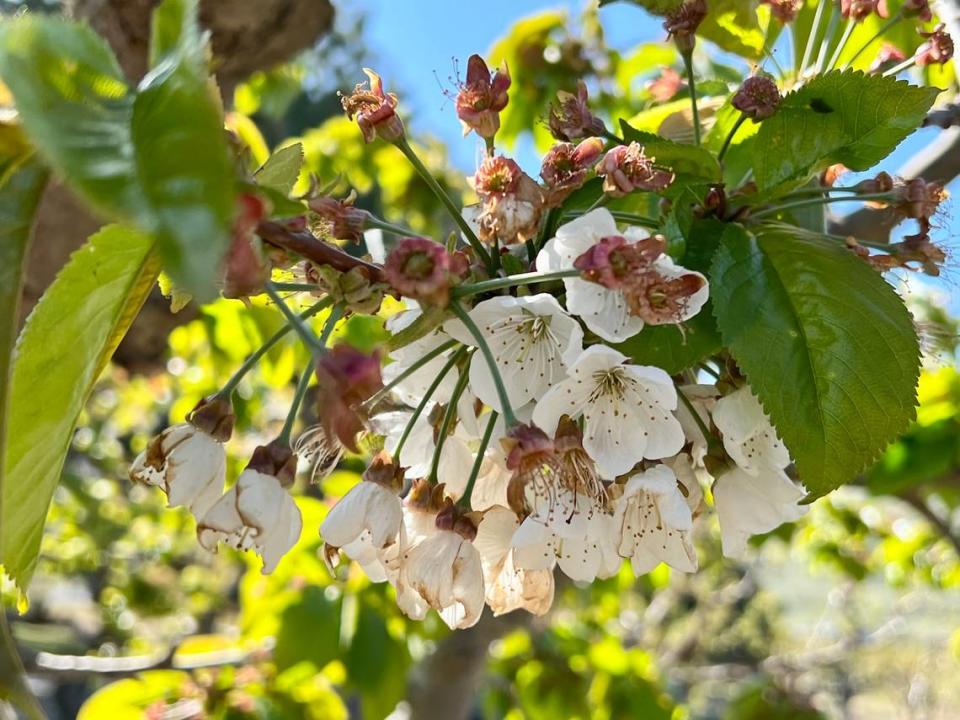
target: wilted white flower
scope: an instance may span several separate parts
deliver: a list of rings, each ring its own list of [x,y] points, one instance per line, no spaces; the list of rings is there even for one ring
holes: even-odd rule
[[[469,313],[489,344],[512,406],[520,407],[539,397],[553,384],[565,376],[565,368],[581,353],[583,335],[579,324],[567,315],[556,299],[547,294],[520,297],[498,296],[477,304]],[[502,410],[489,367],[482,356],[478,354],[471,360],[470,381],[474,394],[485,403],[498,411]],[[475,345],[476,341],[459,320],[450,320],[444,326],[444,330],[454,338],[468,345]]]
[[[501,506],[493,506],[485,511],[479,525],[474,545],[480,554],[484,576],[486,601],[496,617],[521,608],[535,615],[543,615],[551,608],[554,595],[554,579],[552,570],[526,570],[516,567],[511,546],[512,538],[520,523],[519,519],[513,511]]]
[[[223,444],[230,436],[233,424],[232,409],[228,400],[218,398],[210,401],[202,401],[191,414],[188,421],[168,428],[150,442],[146,449],[134,460],[129,473],[131,480],[162,488],[167,495],[169,507],[186,506],[199,520],[222,495],[225,480],[226,458]]]
[[[658,465],[630,478],[624,487],[622,496],[617,500],[617,514],[622,520],[619,552],[621,556],[630,558],[634,574],[641,575],[649,572],[662,562],[682,572],[694,572],[698,564],[691,537],[693,522],[691,508],[679,487],[676,475],[667,465]]]
[[[369,534],[369,542],[374,549],[381,549],[396,541],[402,521],[401,503],[398,494],[403,484],[403,471],[385,454],[379,454],[372,462],[363,479],[348,491],[331,509],[321,525],[320,534],[328,545],[343,548],[358,540],[365,531]]]
[[[273,444],[257,448],[247,468],[240,475],[236,484],[213,505],[198,522],[197,531],[200,544],[206,549],[215,552],[219,542],[225,542],[233,548],[246,551],[252,549],[263,559],[262,574],[269,574],[274,570],[284,554],[290,550],[299,538],[302,530],[302,515],[286,488],[292,483],[296,465],[296,457],[289,449]]]
[[[569,369],[569,377],[552,387],[537,403],[532,416],[536,425],[552,433],[563,414],[575,418],[581,415],[585,418],[583,446],[596,463],[601,476],[611,478],[629,471],[642,459],[660,459],[677,454],[684,444],[683,430],[672,412],[677,406],[676,391],[668,374],[659,368],[629,364],[626,355],[603,345],[596,345],[585,350]]]

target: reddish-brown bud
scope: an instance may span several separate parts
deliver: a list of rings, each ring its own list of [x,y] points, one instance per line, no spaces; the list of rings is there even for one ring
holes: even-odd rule
[[[927,38],[926,42],[921,46],[916,55],[916,63],[919,67],[934,64],[944,64],[952,58],[954,53],[954,43],[951,36],[945,30],[944,25],[940,23],[931,33],[920,32],[921,36]]]
[[[448,304],[450,287],[468,271],[468,262],[462,254],[451,254],[442,245],[425,238],[404,238],[391,252],[384,266],[385,275],[390,284],[400,295],[423,301],[435,306],[444,307]]]
[[[320,196],[312,198],[308,201],[309,208],[316,216],[313,230],[319,237],[330,238],[355,242],[362,240],[367,221],[371,215],[366,211],[355,206],[356,194],[352,191],[345,199],[341,200],[328,196]]]
[[[872,194],[879,193],[886,193],[892,191],[895,185],[894,180],[888,173],[881,171],[875,177],[861,181],[852,187],[858,193]]]
[[[746,79],[731,100],[733,106],[755,122],[759,122],[772,116],[776,111],[782,99],[778,88],[773,78],[765,74],[757,74]]]
[[[589,138],[576,145],[569,143],[557,143],[545,155],[541,168],[540,174],[548,190],[546,204],[549,207],[557,206],[574,190],[583,185],[603,151],[604,143],[600,138]]]
[[[231,244],[224,260],[223,295],[228,298],[241,298],[260,293],[270,276],[271,264],[263,251],[256,233],[258,223],[267,213],[266,203],[259,196],[245,192],[238,197],[236,214],[233,223]]]
[[[550,106],[548,118],[548,126],[555,139],[567,142],[604,134],[606,130],[605,124],[591,113],[588,103],[588,93],[586,85],[583,81],[578,81],[576,95],[562,90],[557,92],[557,102]]]
[[[845,18],[851,18],[856,22],[861,22],[870,15],[875,13],[882,18],[887,18],[889,15],[886,0],[840,0],[841,15]]]
[[[365,414],[361,404],[382,388],[381,365],[378,354],[368,355],[346,344],[339,344],[321,356],[317,363],[318,397],[318,415],[328,437],[338,439],[340,443],[357,453],[356,436],[363,428]]]
[[[679,7],[668,14],[663,26],[675,43],[681,54],[689,54],[695,46],[695,33],[707,13],[707,5],[705,0],[688,0]]]
[[[394,461],[388,453],[381,451],[371,460],[370,464],[363,473],[363,480],[376,483],[393,491],[399,493],[404,486],[404,468]]]
[[[929,0],[906,0],[901,7],[902,14],[907,18],[914,17],[923,22],[929,22],[932,18],[932,12],[929,4]]]
[[[771,14],[780,22],[784,24],[792,22],[798,13],[802,5],[802,0],[761,0],[761,4],[766,4],[770,6]]]
[[[492,74],[481,56],[474,54],[468,60],[466,82],[460,85],[455,102],[457,114],[463,125],[465,136],[472,130],[482,137],[490,139],[494,137],[500,126],[499,113],[509,104],[507,91],[511,84],[511,79],[505,62],[498,71]]]
[[[608,151],[596,168],[596,172],[604,178],[603,188],[604,192],[614,197],[620,197],[636,190],[659,192],[663,190],[673,182],[674,176],[672,172],[655,168],[655,158],[646,156],[643,148],[638,142],[633,142],[628,145],[619,145]]]
[[[367,83],[357,84],[353,92],[348,95],[341,94],[341,104],[350,119],[355,119],[362,132],[365,142],[372,142],[377,136],[389,142],[396,142],[405,136],[402,122],[395,111],[398,102],[396,94],[384,92],[381,77],[369,68],[364,68],[364,73],[368,76],[370,87],[366,87]]]
[[[297,456],[287,443],[275,440],[266,445],[256,447],[246,469],[254,470],[263,474],[276,477],[280,482],[281,486],[288,487],[294,483],[297,465]]]
[[[209,398],[202,399],[187,416],[187,420],[190,424],[208,434],[221,443],[227,442],[231,436],[235,421],[235,417],[230,399],[215,395]]]

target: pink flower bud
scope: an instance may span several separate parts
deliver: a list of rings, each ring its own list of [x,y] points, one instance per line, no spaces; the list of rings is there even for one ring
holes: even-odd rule
[[[606,132],[606,128],[602,121],[594,116],[591,112],[588,105],[588,93],[586,85],[583,81],[578,81],[576,95],[560,90],[557,94],[557,103],[550,106],[548,120],[548,125],[552,135],[557,139],[563,141],[570,141],[597,135],[602,135]]]
[[[792,22],[795,18],[802,4],[802,0],[761,0],[761,4],[767,4],[770,6],[772,15],[780,22],[784,24]]]
[[[695,32],[707,14],[707,5],[705,0],[688,0],[679,7],[668,14],[663,26],[669,37],[673,39],[679,51],[683,54],[691,53],[695,45]]]
[[[927,40],[917,53],[916,58],[916,65],[921,66],[936,64],[944,64],[952,58],[954,53],[954,43],[951,36],[945,30],[944,25],[940,24],[931,33],[919,32]]]
[[[266,215],[267,209],[266,204],[259,196],[249,193],[239,195],[237,212],[234,219],[231,244],[224,259],[223,296],[227,298],[241,298],[260,293],[270,276],[271,266],[262,249],[256,231],[259,221]]]
[[[327,237],[354,242],[358,242],[362,240],[367,221],[370,216],[367,211],[353,206],[357,195],[351,191],[350,195],[342,201],[328,196],[321,196],[310,199],[308,203],[310,209],[318,216],[321,226],[316,233],[322,237]]]
[[[357,84],[350,95],[341,95],[341,104],[350,119],[355,118],[366,142],[372,142],[377,136],[389,142],[396,142],[405,136],[402,122],[395,112],[398,101],[396,94],[384,92],[380,76],[372,70],[364,68],[364,73],[369,77],[370,89],[366,88],[366,83]]]
[[[674,176],[672,172],[659,169],[654,166],[655,158],[646,156],[643,148],[638,142],[633,142],[628,145],[619,145],[608,151],[596,168],[597,173],[604,177],[603,191],[614,197],[621,197],[635,190],[658,192],[663,190],[673,182]]]
[[[361,404],[382,388],[381,363],[377,354],[367,355],[347,344],[339,344],[321,356],[317,363],[316,373],[318,382],[318,415],[325,431],[330,438],[337,438],[341,444],[357,453],[356,435],[363,429],[366,416]]]
[[[423,301],[435,306],[445,307],[449,301],[450,286],[466,274],[468,264],[464,256],[458,253],[451,255],[442,245],[425,238],[405,238],[392,250],[384,266],[385,275],[390,284],[400,295]]]
[[[507,91],[511,84],[511,79],[505,61],[496,73],[491,73],[481,56],[474,54],[468,60],[466,82],[460,85],[455,101],[457,114],[463,125],[465,136],[472,130],[482,137],[490,139],[494,137],[500,126],[499,113],[509,104]]]
[[[871,14],[875,13],[882,18],[887,18],[889,15],[886,0],[840,0],[841,13],[844,18],[851,18],[857,22],[861,22]]]
[[[765,74],[759,74],[747,78],[732,98],[732,105],[754,121],[759,122],[772,116],[776,111],[782,99],[775,81],[769,76]]]
[[[861,181],[854,186],[854,190],[859,193],[871,194],[878,193],[884,193],[892,191],[894,187],[894,180],[888,173],[881,171],[873,178]]]
[[[680,75],[673,69],[669,67],[664,67],[659,77],[652,81],[647,83],[645,87],[655,101],[663,103],[668,101],[676,95],[684,84]]]

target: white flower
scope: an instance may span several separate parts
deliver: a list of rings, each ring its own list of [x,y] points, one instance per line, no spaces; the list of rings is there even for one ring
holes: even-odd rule
[[[806,507],[798,504],[805,494],[782,470],[768,469],[753,475],[738,467],[720,475],[713,487],[714,502],[720,526],[723,555],[739,559],[746,555],[747,542],[750,536],[769,532],[777,528],[780,524],[798,519],[806,512]]]
[[[750,475],[756,475],[767,469],[781,470],[790,463],[789,453],[779,438],[759,402],[749,387],[745,386],[718,400],[712,414],[714,423],[722,433],[724,448],[737,465]]]
[[[453,530],[439,529],[434,533],[418,543],[407,552],[400,573],[403,590],[413,591],[426,605],[438,611],[445,623],[452,629],[472,627],[479,619],[484,605],[484,585],[482,565],[479,553],[470,541]],[[420,614],[419,610],[413,613],[414,620]],[[398,600],[402,590],[398,586]]]
[[[480,554],[484,576],[486,601],[496,617],[521,608],[535,615],[543,615],[551,608],[554,595],[554,579],[552,570],[525,570],[516,567],[511,546],[512,538],[520,523],[515,513],[506,507],[494,506],[486,510],[479,525],[474,544]]]
[[[520,525],[512,539],[515,566],[528,571],[552,569],[556,565],[573,580],[586,582],[613,575],[621,564],[617,549],[617,536],[615,518],[611,513],[596,511],[594,499],[588,496],[560,490],[552,501],[544,499]]]
[[[189,423],[182,423],[166,429],[135,459],[130,470],[131,479],[148,485],[161,487],[167,495],[169,507],[185,505],[199,520],[220,497],[223,492],[226,464],[224,445],[209,434]]]
[[[605,340],[612,342],[620,342],[638,333],[644,326],[643,320],[630,314],[623,293],[577,277],[563,279],[566,290],[566,306],[570,313],[580,316],[590,330]],[[536,258],[536,269],[541,272],[550,272],[573,269],[575,260],[604,237],[623,235],[628,241],[635,242],[648,236],[647,232],[639,228],[631,227],[622,232],[618,229],[612,214],[605,208],[597,208],[558,228],[555,237],[547,241]]]
[[[207,550],[215,551],[219,542],[224,541],[234,548],[246,551],[252,549],[263,558],[262,574],[269,574],[275,569],[282,556],[294,546],[303,528],[301,514],[293,499],[275,476],[248,469],[242,472],[236,484],[214,504],[198,523],[197,533],[200,544]]]
[[[391,392],[402,402],[410,406],[416,406],[424,396],[431,385],[448,361],[451,349],[444,352],[433,358],[396,385]],[[388,384],[409,368],[412,364],[450,339],[444,332],[437,330],[401,348],[392,351],[389,356],[393,362],[384,367],[382,373],[384,384]],[[391,334],[395,334],[408,327],[423,314],[419,309],[403,311],[389,318],[386,323],[386,328]],[[433,396],[433,402],[448,402],[456,385],[456,374],[448,373],[441,381]]]
[[[484,510],[498,505],[503,506],[508,506],[507,490],[513,472],[506,467],[506,459],[504,451],[500,444],[491,443],[484,454],[476,481],[470,497],[470,506],[475,510]]]
[[[321,525],[320,532],[325,542],[333,546],[344,548],[357,540],[365,531],[369,533],[369,539],[373,548],[381,549],[393,543],[399,533],[402,520],[401,502],[395,490],[375,481],[363,480],[349,490],[331,509]]]
[[[554,431],[560,418],[565,414],[573,418],[582,414],[585,419],[583,446],[596,463],[601,477],[611,478],[629,471],[642,459],[659,459],[675,455],[684,444],[683,430],[672,412],[677,406],[676,391],[668,374],[659,368],[628,364],[628,357],[601,344],[586,349],[569,370],[569,377],[552,387],[536,405],[533,415],[534,423],[550,434]]]
[[[520,407],[539,397],[553,384],[565,376],[565,369],[582,351],[582,331],[578,323],[567,315],[556,299],[546,293],[522,297],[498,296],[477,304],[468,314],[481,331],[490,347],[512,406]],[[489,367],[482,355],[478,351],[471,360],[470,381],[474,393],[481,400],[498,411],[502,410]],[[465,344],[476,346],[476,340],[459,320],[450,320],[444,326],[445,332]]]
[[[698,564],[691,537],[693,519],[690,506],[679,488],[675,472],[665,465],[659,465],[628,479],[623,494],[617,501],[618,514],[622,519],[619,554],[629,558],[635,575],[646,574],[662,562],[682,572],[694,572]]]

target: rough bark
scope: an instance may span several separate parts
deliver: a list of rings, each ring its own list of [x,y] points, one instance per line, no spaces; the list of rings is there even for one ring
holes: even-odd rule
[[[268,68],[282,62],[311,45],[331,28],[334,10],[329,0],[201,0],[201,22],[211,33],[215,72],[224,97],[229,98],[238,82],[256,70]],[[37,228],[28,263],[22,309],[25,316],[72,253],[101,225],[62,184],[54,182],[47,188],[38,213]],[[131,82],[137,82],[145,72],[151,12],[160,0],[67,0],[65,9],[74,17],[86,20],[109,41]],[[169,312],[168,303],[155,290],[118,350],[114,359],[133,370],[145,370],[158,366],[171,329],[195,316],[195,310],[174,315]]]

